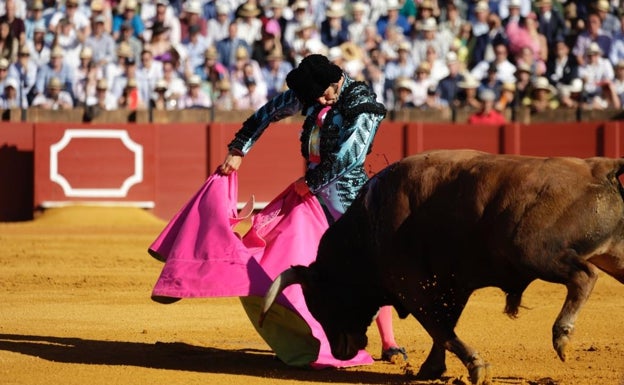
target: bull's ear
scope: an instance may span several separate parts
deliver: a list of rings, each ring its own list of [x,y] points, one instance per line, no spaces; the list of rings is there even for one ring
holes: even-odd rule
[[[259,321],[259,326],[262,327],[266,315],[276,299],[283,290],[289,286],[295,284],[300,284],[304,286],[308,282],[307,273],[308,268],[303,266],[294,266],[281,273],[273,282],[264,298],[263,309]]]

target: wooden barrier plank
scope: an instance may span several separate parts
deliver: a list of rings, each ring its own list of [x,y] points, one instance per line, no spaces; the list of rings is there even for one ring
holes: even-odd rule
[[[406,128],[406,139],[407,155],[418,153],[424,151],[436,149],[474,149],[494,153],[502,153],[502,127],[497,125],[442,124],[422,123],[411,123]]]
[[[379,128],[373,143],[372,150],[367,156],[365,163],[365,167],[370,176],[391,164],[399,160],[405,156],[404,139],[406,122],[389,122],[383,121]]]
[[[604,133],[604,124],[600,122],[594,122],[590,123],[578,123],[574,124],[566,123],[550,123],[523,125],[520,128],[520,153],[525,155],[548,156],[574,156],[583,158],[588,157],[604,155],[603,141]]]

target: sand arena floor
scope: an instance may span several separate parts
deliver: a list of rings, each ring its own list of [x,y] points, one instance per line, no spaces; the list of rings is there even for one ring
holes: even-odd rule
[[[97,385],[214,384],[225,385],[357,384],[463,384],[467,372],[454,356],[449,356],[447,376],[438,382],[418,381],[405,375],[404,367],[377,361],[373,365],[348,369],[314,371],[287,367],[278,361],[252,328],[237,298],[184,300],[171,305],[162,305],[150,301],[151,289],[163,265],[147,255],[146,249],[166,223],[139,209],[71,207],[46,211],[32,222],[0,224],[0,383],[6,385],[27,384]],[[490,364],[495,384],[624,385],[624,286],[603,274],[579,318],[568,362],[560,362],[551,346],[551,326],[563,302],[565,288],[537,281],[527,289],[519,319],[511,320],[503,314],[504,298],[498,289],[485,289],[474,293],[456,331],[464,340],[476,347]],[[408,350],[411,365],[417,369],[429,350],[431,340],[413,318],[395,322],[397,338]],[[379,340],[375,326],[371,327],[369,352],[379,359]]]

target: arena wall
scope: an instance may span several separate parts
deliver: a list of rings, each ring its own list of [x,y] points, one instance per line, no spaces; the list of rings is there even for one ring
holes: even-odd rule
[[[38,209],[72,204],[131,205],[149,209],[163,219],[170,219],[198,189],[206,178],[215,171],[226,155],[227,145],[242,122],[233,120],[219,123],[54,123],[36,122],[32,123],[4,122],[0,128],[0,221],[30,220]],[[383,121],[371,152],[367,157],[366,170],[372,174],[407,155],[433,149],[472,148],[489,152],[549,156],[574,156],[583,157],[600,156],[621,157],[624,151],[624,134],[620,121],[517,123],[497,126],[405,121]],[[253,195],[257,206],[261,207],[304,173],[305,166],[300,154],[299,143],[300,121],[274,123],[245,159],[239,174],[239,200],[244,203]]]

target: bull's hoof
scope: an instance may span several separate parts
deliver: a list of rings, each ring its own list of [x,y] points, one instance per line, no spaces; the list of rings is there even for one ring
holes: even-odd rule
[[[559,357],[561,361],[565,362],[567,358],[567,350],[571,337],[572,337],[573,327],[569,326],[553,326],[553,346]]]
[[[446,365],[439,366],[435,366],[427,365],[423,364],[416,375],[416,379],[423,380],[433,380],[441,378],[446,371]]]
[[[490,364],[486,363],[480,358],[476,358],[467,365],[470,380],[473,385],[491,385],[492,383],[490,372]]]

